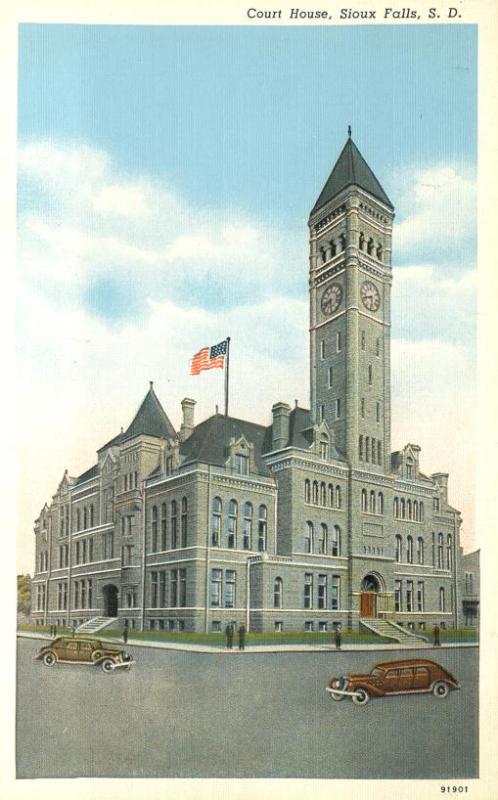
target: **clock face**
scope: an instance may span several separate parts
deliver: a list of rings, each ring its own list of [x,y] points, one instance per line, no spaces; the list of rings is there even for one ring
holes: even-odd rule
[[[339,306],[342,299],[343,290],[340,284],[334,283],[327,288],[324,292],[321,299],[321,309],[324,315],[331,315]]]
[[[360,288],[360,295],[364,306],[369,310],[374,312],[378,310],[380,306],[380,294],[375,284],[371,281],[364,281]]]

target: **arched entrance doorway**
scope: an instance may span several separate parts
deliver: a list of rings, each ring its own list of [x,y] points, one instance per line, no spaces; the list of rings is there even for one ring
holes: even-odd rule
[[[103,587],[104,611],[104,615],[108,617],[118,617],[118,588],[114,585],[107,585]]]
[[[360,617],[377,617],[377,596],[381,589],[381,585],[379,579],[375,574],[369,573],[363,579],[361,584],[360,605]]]

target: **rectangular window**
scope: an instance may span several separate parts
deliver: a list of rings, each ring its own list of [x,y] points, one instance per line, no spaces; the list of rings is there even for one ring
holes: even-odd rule
[[[372,367],[370,364],[368,367],[368,382],[369,386],[372,386],[373,380]]]
[[[327,575],[318,575],[318,608],[323,609],[327,608]]]
[[[178,604],[178,570],[171,570],[170,575],[170,605],[175,608]]]
[[[305,632],[313,632],[314,628],[314,624],[313,621],[305,621],[304,626]]]
[[[420,580],[417,584],[417,611],[422,612],[424,611],[424,582]]]
[[[380,404],[378,401],[376,404],[376,421],[379,422],[380,422]]]
[[[228,568],[225,572],[225,608],[234,608],[236,601],[236,572],[233,570],[228,570]]]
[[[380,355],[380,338],[377,338],[376,341],[376,346],[375,350],[376,352],[376,356],[379,357]]]
[[[133,550],[133,545],[125,545],[122,549],[122,564],[125,566],[129,566],[132,564]]]
[[[406,598],[406,612],[413,612],[413,581],[407,581]]]
[[[336,348],[337,352],[340,352],[342,348],[342,338],[341,331],[336,332]]]
[[[323,339],[320,343],[320,358],[323,360],[325,357],[325,342]]]
[[[235,471],[239,474],[245,475],[249,474],[249,456],[241,454],[236,454],[235,459]]]
[[[323,421],[325,417],[325,407],[324,405],[320,405],[319,408],[319,422],[323,422]]]
[[[186,568],[182,568],[178,570],[179,576],[178,574],[179,588],[179,600],[178,605],[181,607],[186,607],[187,603],[186,600]]]
[[[74,586],[74,606],[76,609],[80,607],[79,602],[79,581],[75,581]]]
[[[327,623],[328,622],[324,622],[320,621],[318,624],[318,630],[321,632],[326,632],[328,628]]]
[[[341,415],[341,402],[339,398],[335,400],[335,415],[336,419],[339,419]]]
[[[151,606],[154,608],[158,606],[158,574],[156,570],[151,573]]]
[[[159,574],[159,606],[164,608],[167,604],[166,583],[166,571],[160,571]]]
[[[274,624],[274,628],[275,632],[283,632],[283,621],[275,621]]]
[[[335,610],[339,609],[340,605],[340,576],[335,575],[332,576],[331,597],[331,609]]]
[[[210,597],[210,603],[211,607],[221,607],[222,601],[222,569],[212,569],[211,572]]]
[[[366,336],[365,331],[362,330],[361,333],[361,349],[364,351],[366,347]]]
[[[88,541],[88,561],[91,562],[93,561],[93,537],[90,537]]]
[[[172,456],[167,456],[166,461],[166,475],[171,475],[173,471],[173,460]]]
[[[92,607],[93,595],[93,586],[92,579],[88,579],[88,586],[87,607],[90,608]]]
[[[330,367],[328,369],[328,387],[329,389],[332,388],[333,384],[333,369],[334,368]]]
[[[304,577],[304,609],[311,609],[313,606],[313,575],[308,573]]]
[[[402,610],[402,601],[401,603],[402,595],[402,589],[401,580],[395,580],[394,597],[395,611],[398,612]]]
[[[365,399],[363,398],[362,397],[360,406],[361,416],[363,418],[365,418]]]

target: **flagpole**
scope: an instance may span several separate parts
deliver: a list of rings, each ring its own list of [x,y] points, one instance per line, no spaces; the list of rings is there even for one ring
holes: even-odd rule
[[[228,416],[228,411],[229,389],[229,363],[230,341],[230,337],[227,337],[227,348],[225,370],[225,416]]]

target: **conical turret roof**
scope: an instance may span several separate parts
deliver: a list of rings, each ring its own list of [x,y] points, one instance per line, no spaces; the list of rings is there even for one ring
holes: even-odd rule
[[[392,209],[394,208],[382,187],[350,136],[347,141],[330,175],[311,212],[311,216],[348,186],[356,185],[370,194]]]
[[[123,433],[123,439],[127,439],[142,434],[154,436],[162,438],[175,438],[176,433],[169,419],[161,405],[154,391],[152,382],[151,381],[150,388],[145,397],[128,429]]]

